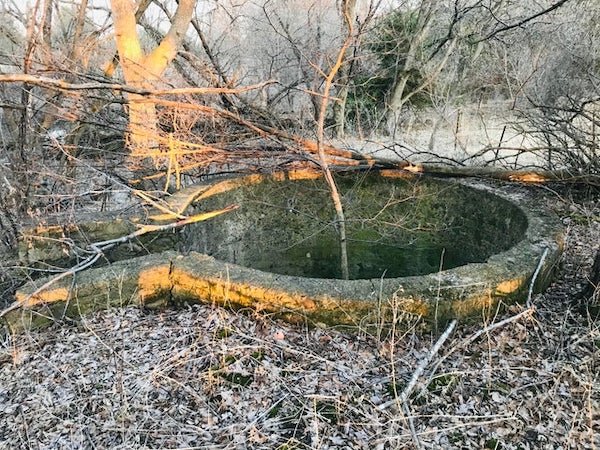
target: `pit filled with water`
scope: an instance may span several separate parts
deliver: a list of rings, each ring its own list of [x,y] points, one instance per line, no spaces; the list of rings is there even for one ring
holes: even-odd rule
[[[375,173],[336,174],[336,183],[341,193],[346,219],[348,260],[350,279],[394,278],[431,273],[471,263],[484,262],[491,256],[509,249],[522,239],[527,228],[527,218],[517,206],[493,194],[456,183],[432,179],[405,180],[385,177]],[[273,273],[312,278],[341,278],[339,227],[330,192],[323,178],[307,180],[265,181],[236,188],[202,200],[196,209],[209,211],[232,204],[240,205],[236,211],[190,227],[184,233],[182,251],[193,250],[210,255],[219,260]]]

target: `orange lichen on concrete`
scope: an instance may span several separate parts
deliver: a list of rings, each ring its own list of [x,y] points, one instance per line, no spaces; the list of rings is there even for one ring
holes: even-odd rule
[[[514,174],[509,176],[510,181],[517,181],[527,183],[540,183],[544,182],[549,181],[549,178],[541,174],[534,172],[527,172],[529,173]]]
[[[183,298],[190,297],[195,300],[204,300],[210,302],[219,300],[218,298],[214,298],[214,284],[205,279],[199,278],[192,275],[181,269],[174,269],[170,275],[171,282],[174,296]]]
[[[323,177],[323,172],[309,169],[296,169],[283,172],[277,172],[271,175],[271,179],[276,181],[297,180],[304,180],[317,179]]]
[[[396,299],[392,307],[399,307],[403,311],[413,314],[421,316],[427,316],[430,312],[430,308],[428,304],[424,301],[420,299],[410,298],[405,298],[401,297]]]
[[[522,287],[523,283],[523,278],[517,278],[515,279],[507,280],[502,282],[497,285],[495,290],[495,294],[500,295],[509,295],[518,291]]]
[[[493,296],[491,290],[486,291],[469,296],[468,298],[456,300],[449,304],[451,311],[448,311],[451,317],[461,318],[473,316],[473,311],[488,311],[490,307],[491,307],[497,303],[497,299]]]
[[[138,294],[142,303],[144,303],[146,299],[154,297],[163,292],[171,290],[170,269],[170,264],[167,264],[149,268],[141,271],[138,280]]]
[[[63,287],[59,288],[47,289],[33,295],[24,293],[20,291],[16,291],[16,302],[20,304],[23,307],[29,307],[37,305],[47,304],[64,301],[67,301],[69,297],[69,290]]]
[[[201,278],[176,267],[171,274],[171,280],[173,288],[173,292],[176,297],[191,297],[195,299],[220,303],[231,303],[242,306],[250,306],[261,309],[277,309],[288,308],[296,310],[309,311],[315,310],[317,306],[315,301],[302,295],[243,283],[231,283],[225,278]]]

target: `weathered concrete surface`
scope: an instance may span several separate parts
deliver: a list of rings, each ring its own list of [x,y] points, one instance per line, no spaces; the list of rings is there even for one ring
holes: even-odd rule
[[[108,266],[86,270],[52,284],[48,289],[30,296],[49,279],[38,280],[23,287],[17,294],[17,307],[3,317],[13,331],[39,326],[57,318],[75,317],[90,310],[133,303],[153,308],[190,302],[206,302],[276,312],[288,319],[335,325],[365,326],[390,316],[392,308],[424,316],[434,321],[442,321],[452,318],[481,317],[502,302],[508,303],[525,299],[532,276],[544,251],[548,253],[536,282],[536,292],[545,287],[559,258],[562,246],[563,231],[557,217],[541,208],[527,193],[511,186],[500,188],[477,182],[467,182],[473,187],[492,191],[518,205],[527,218],[528,226],[523,239],[508,250],[492,256],[484,263],[469,264],[440,272],[419,276],[385,279],[342,280],[306,278],[264,272],[221,261],[199,253],[191,252],[186,255],[168,251],[116,262]],[[218,184],[210,188],[216,191],[229,188]],[[240,181],[226,182],[235,187]]]
[[[18,247],[18,257],[21,264],[25,266],[37,266],[56,265],[64,267],[71,267],[78,258],[85,257],[86,246],[90,243],[118,238],[135,232],[139,224],[149,221],[143,211],[134,210],[122,213],[100,212],[90,215],[79,216],[76,220],[72,218],[60,216],[52,217],[52,222],[38,225],[27,229],[22,233]],[[141,255],[147,255],[153,251],[166,250],[175,246],[177,240],[172,233],[157,233],[151,235],[147,235],[112,250],[104,255],[106,260],[115,261]]]

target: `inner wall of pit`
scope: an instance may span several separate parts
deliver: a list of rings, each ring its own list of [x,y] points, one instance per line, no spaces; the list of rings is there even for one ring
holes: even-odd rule
[[[335,179],[341,193],[345,212],[350,273],[350,279],[392,278],[427,274],[471,263],[485,262],[491,255],[507,250],[521,240],[527,227],[527,219],[521,210],[513,204],[488,192],[471,189],[460,184],[429,179],[425,180],[390,179],[374,174],[338,174]],[[261,183],[237,188],[203,200],[196,205],[196,212],[204,212],[234,204],[241,206],[236,211],[186,228],[182,233],[180,248],[183,252],[196,251],[213,256],[219,260],[260,270],[286,275],[322,278],[340,278],[340,246],[337,219],[328,188],[323,179],[284,181],[267,180]]]

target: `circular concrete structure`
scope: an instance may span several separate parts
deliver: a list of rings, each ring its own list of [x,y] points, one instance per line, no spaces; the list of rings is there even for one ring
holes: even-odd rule
[[[476,181],[449,181],[415,177],[402,171],[358,172],[337,175],[337,182],[343,196],[348,236],[350,280],[340,279],[340,249],[338,226],[327,187],[318,172],[304,171],[240,177],[189,187],[170,198],[175,210],[198,213],[238,204],[236,211],[185,228],[181,233],[155,237],[159,250],[169,246],[172,250],[155,253],[148,241],[144,245],[152,254],[114,262],[108,266],[77,273],[74,280],[60,280],[40,292],[35,292],[47,279],[23,287],[16,297],[21,306],[6,316],[14,329],[36,322],[35,309],[44,307],[51,316],[77,315],[87,310],[133,302],[158,306],[188,302],[209,302],[276,312],[288,319],[335,325],[365,326],[386,320],[399,311],[421,315],[434,321],[481,316],[498,305],[524,299],[542,255],[546,255],[536,280],[535,290],[544,288],[560,255],[564,230],[554,215],[542,209],[526,190],[510,185],[493,185]],[[80,231],[86,227],[82,223],[77,229],[91,241],[105,239]],[[154,220],[167,220],[169,215],[155,214]],[[133,222],[120,219],[126,228]],[[101,231],[101,225],[87,228]]]

